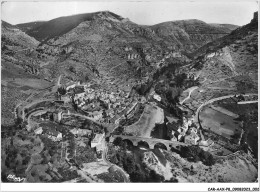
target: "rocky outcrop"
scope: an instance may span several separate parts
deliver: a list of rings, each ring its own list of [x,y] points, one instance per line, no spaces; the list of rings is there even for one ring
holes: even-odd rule
[[[258,21],[258,12],[254,12],[253,19],[252,18],[251,23],[257,23]]]

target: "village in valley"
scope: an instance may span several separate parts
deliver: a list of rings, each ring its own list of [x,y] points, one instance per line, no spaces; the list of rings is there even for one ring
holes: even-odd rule
[[[258,159],[258,119],[257,40],[258,12],[254,13],[252,21],[244,26],[209,24],[195,19],[161,23],[149,26],[135,24],[129,20],[109,11],[98,12],[58,18],[51,21],[14,25],[2,21],[3,30],[2,43],[2,140],[1,144],[2,177],[4,182],[110,183],[119,183],[140,182],[144,183],[177,182],[253,182],[257,181]],[[60,23],[65,23],[69,30],[65,29]],[[187,38],[179,34],[184,33],[191,37]],[[37,26],[46,27],[42,32]],[[194,29],[198,29],[194,35]]]
[[[120,150],[120,148],[114,148],[122,140],[127,142],[128,147],[134,146],[144,147],[152,149],[159,148],[166,150],[175,151],[186,154],[189,146],[200,146],[194,151],[201,149],[215,155],[215,157],[223,158],[236,153],[244,133],[244,131],[240,132],[237,140],[233,144],[220,137],[216,139],[213,132],[202,131],[200,128],[202,121],[197,121],[200,108],[197,113],[188,112],[180,118],[170,114],[164,104],[165,98],[156,93],[155,89],[151,89],[149,93],[144,96],[137,94],[133,88],[127,91],[114,88],[112,84],[108,85],[101,85],[93,81],[83,83],[79,81],[78,82],[62,83],[62,75],[60,75],[55,85],[40,94],[39,93],[33,94],[23,103],[18,106],[15,111],[17,118],[22,119],[22,125],[33,138],[39,138],[44,142],[39,145],[35,156],[49,145],[55,145],[57,155],[49,166],[55,167],[56,172],[67,164],[76,172],[70,178],[74,179],[77,174],[83,174],[85,179],[92,182],[101,182],[100,177],[97,176],[98,168],[89,175],[85,173],[90,167],[105,166],[107,169],[113,165],[114,169],[113,174],[117,173],[116,182],[125,182],[129,181],[129,174],[117,165],[111,163],[114,158],[115,150]],[[243,96],[241,95],[236,95],[232,98],[238,103],[240,102],[245,103],[257,100],[256,95]],[[191,102],[189,98],[191,93],[187,96],[184,91],[181,101],[178,104],[180,108],[185,108],[186,99]],[[212,105],[211,108],[229,116],[234,114],[226,109]],[[187,92],[192,92],[199,88],[197,86],[187,89]],[[206,164],[210,165],[215,162],[208,159]],[[100,175],[104,174],[104,170],[100,170]],[[237,119],[240,116],[234,115]],[[64,176],[60,175],[59,180]]]

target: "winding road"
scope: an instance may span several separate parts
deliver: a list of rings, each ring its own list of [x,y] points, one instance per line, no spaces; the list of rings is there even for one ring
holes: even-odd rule
[[[199,115],[200,110],[205,106],[216,101],[217,101],[233,97],[238,94],[231,94],[233,95],[228,95],[215,98],[209,100],[205,102],[197,108],[195,116],[194,121],[200,124]],[[256,96],[259,94],[251,93],[247,93],[249,94],[245,94],[242,96]]]
[[[198,88],[200,88],[198,86],[194,86],[194,87],[189,88],[183,92],[189,91],[189,93],[187,97],[183,99],[180,103],[182,105],[185,101],[189,99],[193,91],[197,89]]]

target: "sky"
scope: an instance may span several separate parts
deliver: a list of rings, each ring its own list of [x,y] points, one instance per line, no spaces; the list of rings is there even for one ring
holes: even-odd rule
[[[29,1],[25,2],[19,1],[13,2],[9,1],[2,3],[1,10],[1,19],[13,25],[21,23],[36,21],[47,21],[58,17],[90,12],[103,11],[107,10],[113,12],[138,24],[147,25],[151,25],[167,21],[190,19],[198,19],[210,23],[224,23],[240,25],[240,26],[249,23],[253,16],[253,13],[258,10],[259,2],[255,0],[188,0],[177,0],[173,1],[165,0],[158,1],[160,0],[122,1],[110,1],[106,0],[100,1],[93,1],[89,0],[89,1],[43,1]]]

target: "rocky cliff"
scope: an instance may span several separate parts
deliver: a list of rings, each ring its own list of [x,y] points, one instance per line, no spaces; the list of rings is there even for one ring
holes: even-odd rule
[[[216,27],[201,21],[195,20],[168,22],[152,26],[142,26],[134,23],[129,20],[108,11],[90,13],[58,18],[45,22],[35,22],[22,24],[17,26],[24,30],[27,34],[32,36],[41,42],[35,51],[39,58],[51,57],[55,61],[52,65],[46,66],[46,71],[51,71],[50,77],[56,78],[61,72],[66,78],[75,80],[79,79],[83,80],[87,77],[95,78],[101,76],[119,84],[132,84],[137,80],[145,78],[161,64],[165,62],[165,58],[177,58],[188,62],[188,58],[183,54],[195,50],[206,43],[224,35],[228,34],[229,29]],[[74,74],[68,70],[71,66],[75,67]]]

